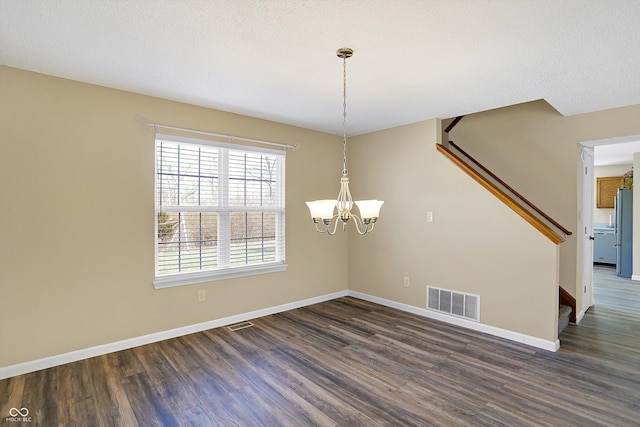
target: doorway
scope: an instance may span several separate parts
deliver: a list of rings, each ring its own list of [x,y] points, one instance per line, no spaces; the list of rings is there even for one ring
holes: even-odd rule
[[[610,173],[614,175],[623,175],[619,171],[628,169],[633,163],[633,153],[640,152],[640,135],[634,136],[583,142],[578,147],[578,225],[579,235],[577,252],[579,259],[577,265],[576,301],[577,309],[576,320],[578,324],[587,310],[593,305],[598,303],[597,296],[594,292],[594,262],[593,253],[594,225],[598,226],[612,222],[610,218],[600,212],[596,212],[595,199],[595,187],[596,175],[602,175],[596,172],[596,167],[611,166]],[[624,165],[614,169],[613,165]]]

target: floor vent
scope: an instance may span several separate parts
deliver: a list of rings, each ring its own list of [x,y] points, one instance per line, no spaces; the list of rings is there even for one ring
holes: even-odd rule
[[[427,309],[479,322],[480,317],[480,296],[435,287],[427,286]]]
[[[247,321],[243,321],[245,322],[241,322],[227,326],[227,328],[231,331],[237,331],[246,328],[254,326],[251,322]]]

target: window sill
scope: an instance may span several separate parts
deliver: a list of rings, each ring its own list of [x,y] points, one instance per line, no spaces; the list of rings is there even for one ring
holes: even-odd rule
[[[263,265],[239,267],[235,267],[222,270],[205,271],[201,271],[190,273],[183,273],[161,276],[157,276],[153,282],[154,288],[159,289],[178,286],[235,278],[269,273],[285,271],[289,265],[281,263]]]

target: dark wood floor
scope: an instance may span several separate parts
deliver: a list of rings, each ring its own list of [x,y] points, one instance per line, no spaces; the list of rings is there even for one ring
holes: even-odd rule
[[[17,425],[6,421],[10,408],[29,408],[33,426],[176,426],[380,426],[401,425],[426,426],[637,426],[640,419],[640,316],[601,304],[588,311],[580,325],[570,325],[561,336],[562,346],[558,353],[547,352],[348,297],[299,309],[254,320],[255,326],[233,332],[223,327],[0,381],[0,425]]]

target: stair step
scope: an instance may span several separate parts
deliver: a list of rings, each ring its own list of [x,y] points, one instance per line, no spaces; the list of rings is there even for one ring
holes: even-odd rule
[[[569,318],[572,311],[572,308],[568,306],[564,305],[560,305],[559,312],[558,328],[558,332],[559,334],[568,326],[569,322]]]

